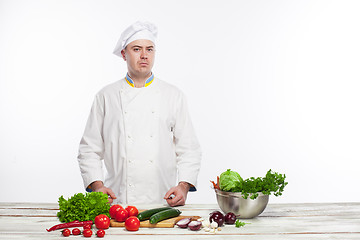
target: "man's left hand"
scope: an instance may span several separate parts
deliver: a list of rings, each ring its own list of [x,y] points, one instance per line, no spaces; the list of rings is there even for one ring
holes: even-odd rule
[[[185,205],[185,203],[189,189],[190,189],[190,184],[186,182],[180,182],[177,186],[173,187],[166,193],[164,197],[169,205],[173,207],[176,206],[181,206]]]

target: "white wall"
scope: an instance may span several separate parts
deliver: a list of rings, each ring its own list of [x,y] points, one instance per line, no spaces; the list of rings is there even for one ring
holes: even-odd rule
[[[0,0],[0,182],[1,186],[0,201],[56,202],[60,194],[67,197],[84,190],[76,159],[78,146],[95,93],[105,85],[124,77],[127,65],[120,59],[111,53],[123,29],[137,20],[148,20],[158,25],[159,33],[157,56],[154,71],[157,76],[177,86],[186,93],[195,127],[204,152],[198,192],[189,194],[188,203],[216,203],[215,196],[208,182],[228,168],[238,171],[243,177],[263,176],[269,168],[286,174],[289,184],[281,198],[272,197],[270,202],[325,202],[360,201],[359,183],[360,104],[360,30],[360,2],[355,0],[264,1],[158,1],[32,0]]]

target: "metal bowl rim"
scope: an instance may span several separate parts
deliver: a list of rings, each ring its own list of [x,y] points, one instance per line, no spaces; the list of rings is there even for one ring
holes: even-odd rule
[[[232,197],[243,198],[242,193],[240,192],[228,192],[216,189],[215,190],[216,194],[219,195],[226,197]],[[267,196],[267,197],[270,195],[266,195],[261,192],[258,192],[258,197]],[[249,193],[249,197],[253,195],[253,193]]]

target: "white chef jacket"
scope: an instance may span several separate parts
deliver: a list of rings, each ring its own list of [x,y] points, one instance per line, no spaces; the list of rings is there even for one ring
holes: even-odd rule
[[[123,79],[107,86],[98,92],[94,100],[84,133],[80,143],[78,159],[85,188],[93,182],[98,180],[103,181],[105,186],[112,189],[120,203],[128,204],[147,203],[165,203],[164,196],[167,191],[181,181],[188,182],[196,188],[201,158],[201,150],[190,119],[185,98],[182,92],[175,87],[156,78],[149,86],[141,88],[133,88]]]

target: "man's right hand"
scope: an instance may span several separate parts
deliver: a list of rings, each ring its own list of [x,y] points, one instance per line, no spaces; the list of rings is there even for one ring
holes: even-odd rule
[[[105,187],[102,181],[96,181],[90,184],[92,191],[97,192],[102,192],[108,195],[109,196],[108,201],[109,199],[109,203],[112,203],[115,198],[116,200],[116,197],[112,190],[109,188]]]

